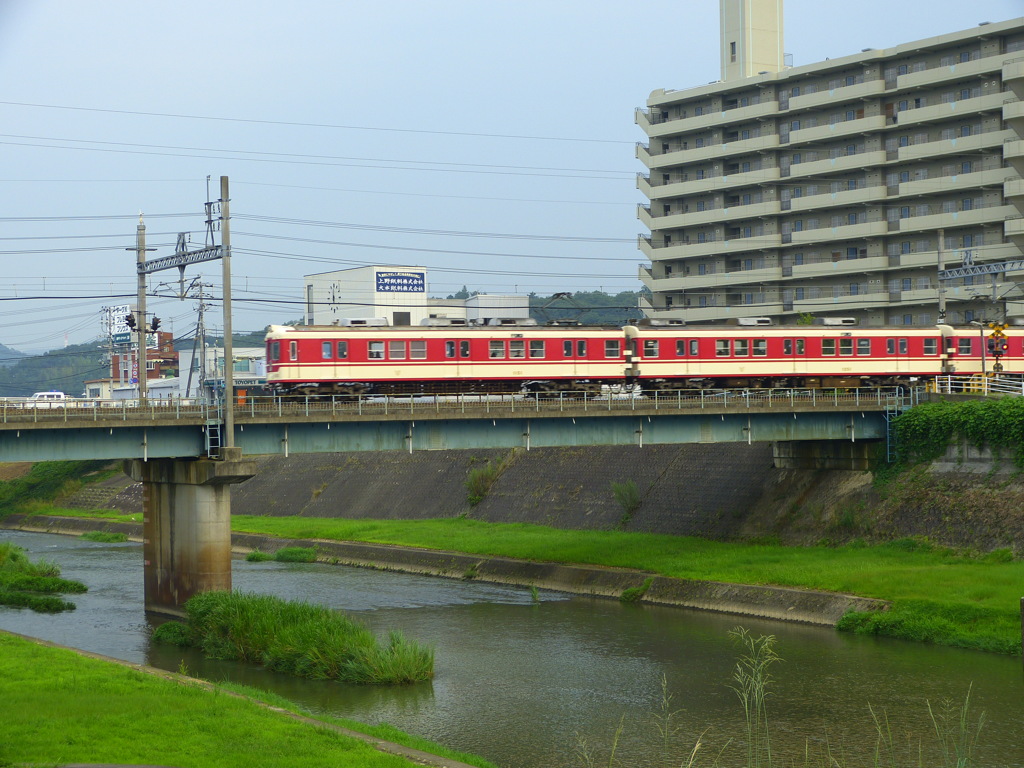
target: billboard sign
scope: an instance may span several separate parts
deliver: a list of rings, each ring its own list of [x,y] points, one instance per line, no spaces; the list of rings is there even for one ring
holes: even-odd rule
[[[111,333],[111,339],[113,344],[127,344],[131,343],[131,332],[126,332],[124,333]]]
[[[130,305],[115,306],[105,307],[111,337],[114,343],[127,343],[130,339],[130,329],[125,321],[125,317],[131,313],[132,309]]]
[[[377,271],[376,276],[376,292],[402,292],[425,293],[425,273],[409,271]]]

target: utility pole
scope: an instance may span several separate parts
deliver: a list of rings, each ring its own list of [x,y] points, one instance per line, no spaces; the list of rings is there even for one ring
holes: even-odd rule
[[[145,254],[147,250],[156,250],[146,248],[146,229],[143,219],[143,214],[140,212],[137,228],[137,240],[136,247],[127,249],[136,251],[138,284],[137,291],[137,305],[135,314],[138,343],[137,348],[139,399],[139,405],[144,407],[146,403],[147,391],[147,372],[146,303],[146,287]]]
[[[228,176],[221,176],[220,218],[221,228],[221,241],[223,272],[223,310],[225,367],[224,372],[224,432],[222,445],[227,448],[234,448],[234,403],[233,380],[233,353],[231,312],[230,225]]]
[[[943,247],[944,249],[944,230],[939,228],[938,233],[937,253],[938,279],[938,323],[946,323],[946,306],[945,287],[941,276],[944,270]]]

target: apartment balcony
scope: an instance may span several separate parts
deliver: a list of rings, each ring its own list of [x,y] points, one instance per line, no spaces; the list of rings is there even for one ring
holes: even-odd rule
[[[829,193],[793,198],[789,202],[789,211],[794,213],[817,210],[832,207],[848,206],[879,202],[885,199],[886,188],[882,186],[875,186]]]
[[[1018,178],[1011,178],[1005,182],[1003,190],[1004,199],[1014,204],[1018,211],[1024,214],[1024,179]]]
[[[690,273],[680,278],[673,274],[671,280],[674,284],[681,279],[681,283],[676,290],[689,290],[731,286],[758,285],[768,282],[776,282],[782,279],[782,271],[780,267],[768,267],[759,269],[725,271],[703,274]],[[656,282],[659,290],[672,290],[668,283],[661,280]]]
[[[886,221],[874,221],[831,227],[824,227],[811,230],[792,231],[790,241],[793,246],[817,243],[871,238],[884,236],[888,230]]]
[[[778,147],[780,138],[776,134],[762,136],[702,147],[671,151],[660,154],[652,154],[643,144],[638,144],[637,155],[649,168],[654,169],[702,163],[733,156],[747,155]]]
[[[996,112],[1002,109],[1006,94],[1001,92],[997,92],[963,100],[903,111],[898,114],[898,127],[909,127],[927,123],[971,117],[982,111]]]
[[[727,306],[708,306],[704,307],[692,306],[686,307],[681,314],[657,313],[655,317],[663,318],[682,316],[687,324],[696,324],[750,317],[757,317],[779,315],[784,311],[782,303],[778,301],[758,304],[742,304]]]
[[[945,213],[939,213],[921,216],[915,216],[898,220],[899,226],[897,231],[901,233],[920,232],[942,228],[965,227],[977,227],[987,224],[1002,223],[1005,219],[1019,215],[1015,207],[1011,205],[1006,205]]]
[[[674,273],[670,275],[659,278],[654,278],[652,270],[641,266],[639,273],[639,279],[647,288],[653,292],[680,291],[690,289],[692,286],[686,276]]]
[[[898,185],[898,194],[889,196],[890,203],[900,197],[917,197],[964,192],[982,187],[991,187],[1002,186],[1008,178],[1013,176],[1012,172],[1005,168],[994,168],[994,169],[950,176],[946,176],[907,182],[903,182]]]
[[[1002,115],[1003,119],[1016,133],[1020,137],[1024,137],[1024,101],[1014,100],[1008,100],[1003,104],[1002,111]],[[1004,96],[1007,94],[998,94]]]
[[[765,184],[777,181],[780,175],[780,168],[772,167],[741,173],[655,185],[650,184],[649,179],[638,178],[637,186],[651,201],[705,194],[730,189]]]
[[[964,261],[965,251],[970,251],[974,263],[986,263],[1015,260],[1022,258],[1021,250],[1011,243],[1000,243],[975,248],[959,249],[954,249],[943,252],[942,257],[943,269],[949,269],[958,266]],[[939,253],[933,250],[895,255],[888,257],[890,270],[914,269],[923,267],[937,269],[939,261]]]
[[[655,248],[647,237],[639,237],[638,248],[650,261],[675,260],[715,255],[726,255],[780,248],[782,237],[778,234],[765,234],[746,238],[738,238],[700,243],[683,243]]]
[[[1002,146],[1007,140],[1016,139],[1014,131],[994,131],[963,137],[935,141],[898,148],[898,162],[905,162],[934,158],[940,158],[944,155],[970,153]]]
[[[1017,214],[1014,218],[1008,219],[1004,222],[1004,236],[1021,250],[1024,251],[1024,219]]]
[[[847,137],[876,132],[885,128],[885,115],[877,115],[797,130],[790,133],[789,145],[794,145],[806,142],[822,142],[842,139]]]
[[[850,171],[861,170],[868,167],[882,164],[886,162],[886,153],[883,149],[878,151],[866,152],[834,158],[796,164],[791,166],[789,175],[794,178],[801,178],[818,175],[831,175]]]
[[[792,311],[801,314],[808,313],[812,314],[823,313],[840,313],[887,307],[890,303],[890,293],[886,292],[863,293],[855,295],[827,296],[796,300],[792,301]]]
[[[780,204],[777,200],[759,203],[719,208],[658,216],[654,216],[648,207],[642,205],[638,206],[638,219],[651,231],[692,227],[722,222],[739,221],[759,218],[776,215],[780,212]]]
[[[651,119],[651,113],[637,108],[635,115],[636,122],[645,132],[651,138],[698,131],[714,127],[735,123],[748,122],[775,115],[778,110],[778,103],[772,99],[761,103],[726,110],[707,113],[702,115],[656,121]]]
[[[1008,60],[1003,63],[1002,72],[1002,81],[1010,86],[1019,98],[1024,98],[1024,56],[1019,56],[1016,58]]]
[[[881,78],[860,83],[793,97],[789,101],[789,111],[822,108],[840,102],[852,101],[876,97],[885,93],[885,81]]]
[[[890,260],[886,257],[874,257],[870,258],[844,259],[810,264],[792,265],[792,278],[797,279],[847,277],[852,275],[876,272],[887,268]]]
[[[913,72],[898,76],[897,81],[897,90],[921,89],[941,86],[946,83],[962,80],[979,78],[985,74],[997,72],[1004,67],[1002,63],[1004,56],[990,56],[967,62],[935,67],[919,72]]]
[[[1003,158],[1007,162],[1016,170],[1019,176],[1024,176],[1024,140],[1014,139],[1006,141],[1003,145]]]

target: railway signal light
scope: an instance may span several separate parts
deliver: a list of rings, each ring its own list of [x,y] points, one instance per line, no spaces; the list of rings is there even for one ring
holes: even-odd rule
[[[1008,341],[1004,331],[1007,325],[998,323],[989,324],[992,329],[992,333],[989,337],[988,342],[988,349],[990,353],[997,357],[1004,355],[1008,349]]]

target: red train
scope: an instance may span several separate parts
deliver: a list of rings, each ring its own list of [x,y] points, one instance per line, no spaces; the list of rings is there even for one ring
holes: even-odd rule
[[[973,328],[860,327],[848,325],[783,326],[747,325],[703,327],[646,322],[620,327],[545,325],[519,320],[480,325],[450,324],[399,327],[373,324],[328,326],[271,326],[267,335],[267,385],[277,394],[324,395],[583,391],[666,390],[723,387],[889,387],[908,383],[916,377],[983,372],[983,337]],[[1011,330],[1005,340],[1007,347],[999,361],[1007,371],[1021,371],[1022,335]],[[987,355],[987,369],[991,370],[996,359]]]

